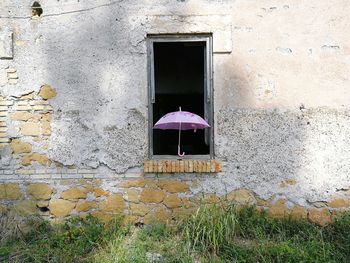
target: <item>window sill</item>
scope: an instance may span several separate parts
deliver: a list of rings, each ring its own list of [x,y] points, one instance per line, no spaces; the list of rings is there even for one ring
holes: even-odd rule
[[[195,160],[191,159],[183,160],[176,160],[144,160],[144,172],[147,173],[216,173],[221,172],[221,161],[217,160],[211,160],[209,159],[205,160],[201,159]]]

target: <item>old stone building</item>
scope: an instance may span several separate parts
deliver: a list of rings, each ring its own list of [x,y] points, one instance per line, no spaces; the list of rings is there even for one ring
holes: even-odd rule
[[[9,209],[23,215],[38,213],[48,219],[60,220],[68,216],[92,214],[108,221],[115,213],[122,213],[133,222],[149,222],[154,217],[161,222],[190,214],[200,202],[213,203],[223,200],[244,204],[253,204],[268,210],[271,216],[286,216],[303,217],[321,224],[327,223],[334,214],[350,208],[350,17],[350,2],[346,0],[262,0],[146,0],[55,1],[1,0],[0,8],[0,210]],[[186,153],[182,160],[177,159],[177,131],[156,131],[151,126],[166,112],[178,110],[178,106],[202,116],[210,123],[211,129],[183,132],[183,149]]]

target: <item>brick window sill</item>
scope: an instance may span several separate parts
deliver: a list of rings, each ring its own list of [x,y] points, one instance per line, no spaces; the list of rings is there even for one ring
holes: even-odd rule
[[[221,172],[221,161],[209,159],[207,160],[200,159],[196,160],[170,160],[144,160],[144,172],[147,173],[216,173]]]

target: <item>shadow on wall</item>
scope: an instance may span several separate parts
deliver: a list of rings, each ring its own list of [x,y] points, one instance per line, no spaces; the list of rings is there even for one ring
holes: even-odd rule
[[[48,76],[46,81],[56,88],[58,95],[53,104],[55,111],[52,127],[53,133],[50,139],[49,157],[52,159],[67,165],[73,164],[94,167],[104,164],[118,172],[122,172],[130,167],[142,164],[146,154],[146,127],[144,96],[146,89],[146,53],[134,53],[130,44],[128,28],[128,12],[117,2],[108,6],[104,6],[90,10],[67,14],[42,17],[43,35],[46,44],[45,49]],[[79,3],[79,9],[88,8],[88,3]]]
[[[259,196],[265,199],[272,197],[286,199],[293,203],[305,206],[315,203],[327,201],[336,195],[350,188],[350,165],[347,160],[349,155],[347,146],[350,142],[350,120],[348,111],[323,108],[306,109],[302,106],[295,109],[265,109],[243,108],[231,106],[241,99],[241,105],[248,104],[254,105],[252,81],[239,77],[226,80],[227,91],[216,91],[216,95],[221,104],[216,106],[216,153],[218,157],[227,160],[227,174],[220,178],[225,187],[227,192],[239,188],[251,189]],[[228,62],[232,57],[225,60],[221,65],[232,69],[231,76],[239,75],[244,76],[237,65],[232,66]],[[216,76],[224,78],[226,73],[218,72]],[[229,99],[235,97],[232,103]]]
[[[218,145],[217,149],[219,157],[227,159],[230,177],[225,178],[225,182],[228,186],[234,182],[238,187],[242,187],[254,190],[258,194],[266,198],[277,193],[283,180],[293,179],[297,180],[298,173],[301,165],[301,155],[303,155],[305,134],[305,124],[302,119],[302,113],[296,114],[289,112],[280,112],[276,110],[236,109],[221,109],[217,115],[217,128]]]
[[[347,146],[350,142],[349,131],[350,123],[349,112],[332,110],[324,108],[294,111],[239,109],[221,109],[218,114],[218,153],[220,157],[228,160],[229,177],[223,179],[228,186],[248,187],[266,199],[275,194],[280,194],[287,197],[290,201],[304,205],[315,202],[328,200],[332,196],[350,188],[348,153]]]
[[[104,164],[120,173],[131,167],[140,166],[146,157],[148,140],[147,135],[147,71],[146,34],[151,26],[146,15],[142,10],[148,10],[149,2],[137,1],[133,4],[120,1],[91,9],[86,2],[78,4],[81,9],[85,7],[87,11],[44,17],[46,46],[45,47],[48,81],[57,90],[58,95],[53,104],[55,111],[49,153],[49,157],[64,164],[80,164],[95,167]],[[151,7],[167,14],[171,14],[162,3],[155,3]],[[173,3],[185,13],[187,7],[185,3]],[[185,32],[188,25],[184,22],[181,31]]]

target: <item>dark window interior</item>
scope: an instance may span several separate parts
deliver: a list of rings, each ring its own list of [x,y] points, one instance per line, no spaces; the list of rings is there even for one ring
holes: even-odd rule
[[[169,112],[178,111],[181,105],[182,110],[192,112],[204,118],[204,96],[205,42],[156,42],[153,47],[154,51],[155,92],[155,102],[153,105],[153,118],[154,124],[164,115]],[[158,155],[177,155],[178,130],[161,130],[153,129],[153,154]],[[181,150],[188,155],[192,155],[209,154],[209,145],[206,144],[204,130],[197,130],[195,133],[192,129],[187,131],[181,131]]]

